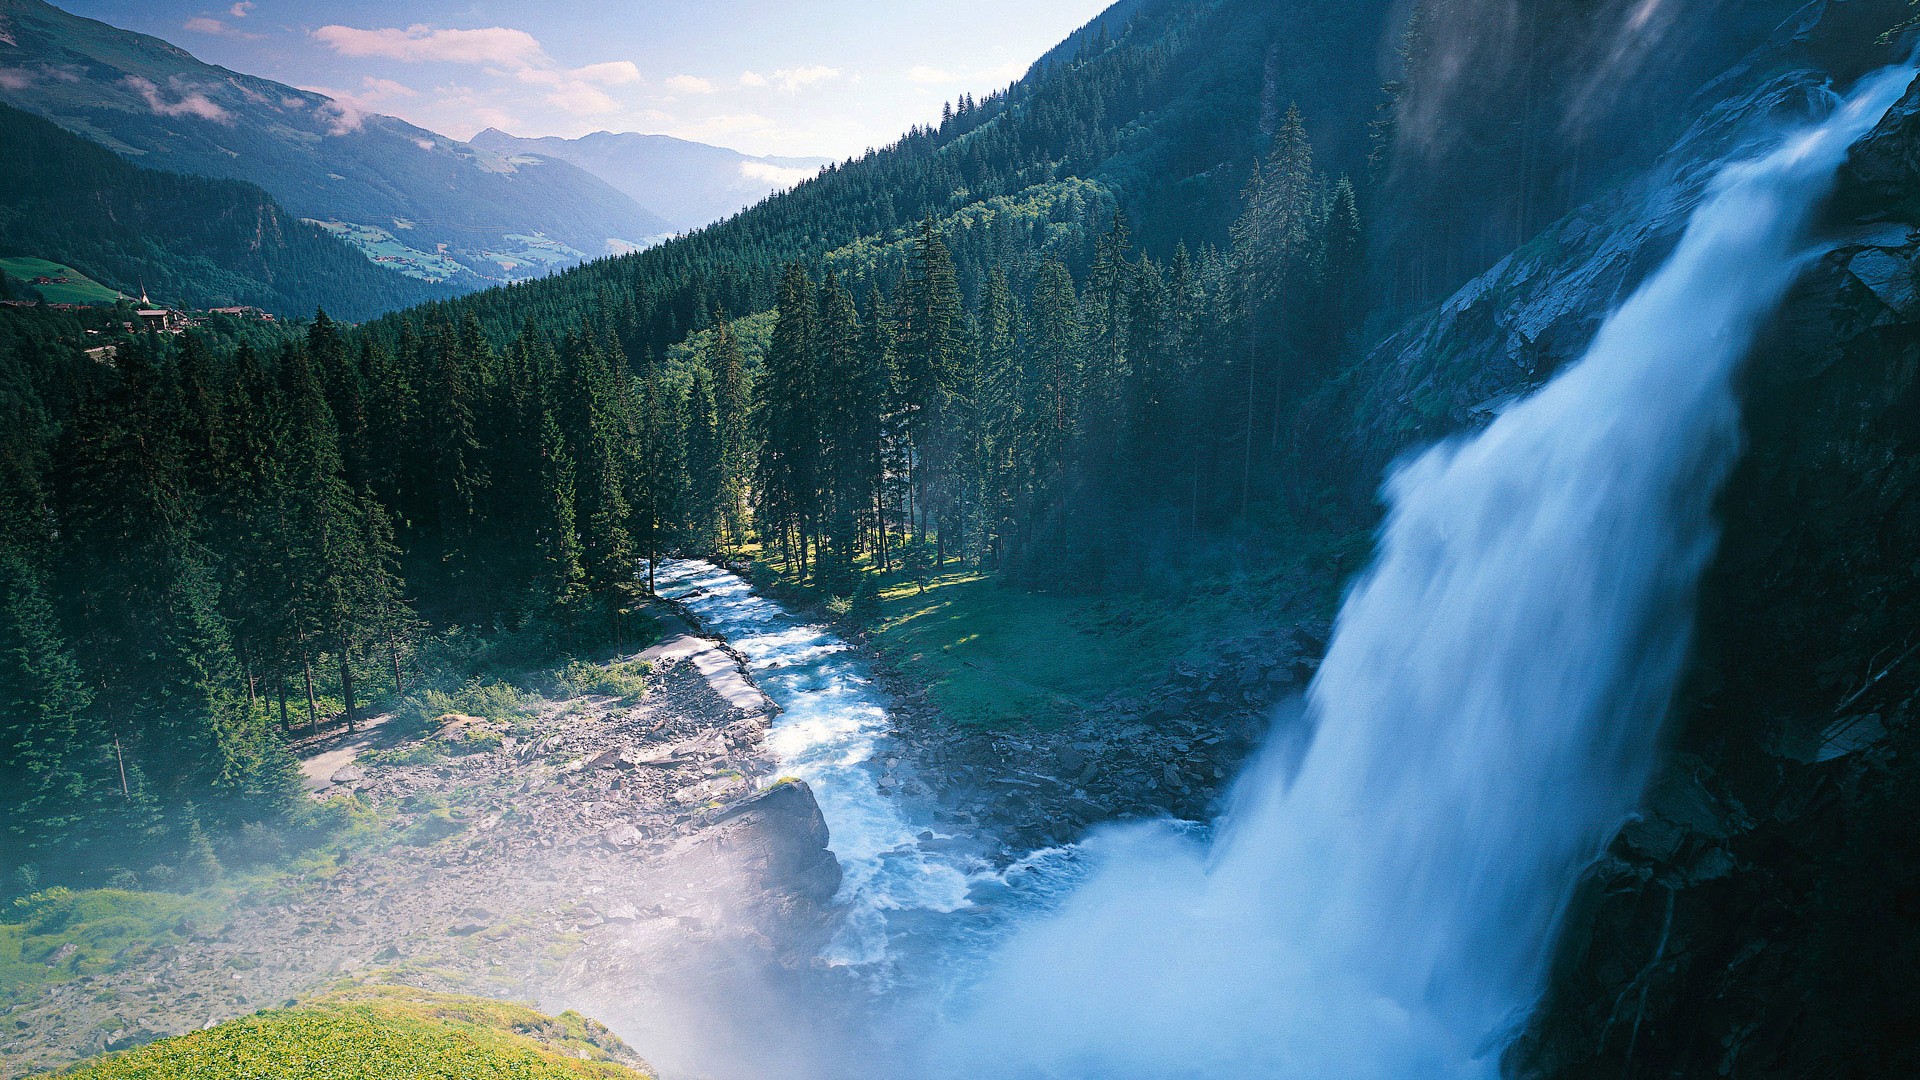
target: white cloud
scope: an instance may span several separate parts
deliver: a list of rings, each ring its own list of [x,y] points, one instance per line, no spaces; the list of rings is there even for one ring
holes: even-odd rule
[[[568,74],[579,80],[607,85],[626,85],[641,81],[641,74],[638,67],[631,61],[622,60],[592,64],[571,70]]]
[[[771,81],[786,93],[796,93],[803,89],[838,79],[842,74],[841,70],[821,65],[812,65],[803,67],[777,70],[771,75]]]
[[[237,19],[246,17],[257,5],[253,0],[241,0],[228,9],[230,16]]]
[[[432,151],[437,145],[433,140],[424,138],[414,139],[414,144],[424,151]]]
[[[710,94],[716,92],[717,87],[707,79],[687,74],[681,74],[670,78],[664,83],[667,88],[679,93],[698,94]]]
[[[248,32],[237,29],[216,18],[202,16],[188,19],[183,25],[184,29],[190,32],[250,40],[261,40],[263,35]]]
[[[769,85],[766,77],[756,72],[749,70],[741,74],[738,81],[742,87],[759,88]]]
[[[364,80],[365,92],[367,97],[375,99],[387,99],[397,97],[414,97],[418,95],[417,90],[393,80],[368,75]]]
[[[541,99],[549,106],[578,118],[618,112],[621,104],[603,88],[641,83],[641,70],[631,60],[613,60],[571,68],[558,65],[534,36],[522,30],[497,26],[473,30],[443,29],[420,23],[401,28],[362,29],[335,24],[312,31],[311,37],[342,55],[412,62],[476,65],[492,77],[546,89]],[[432,108],[443,119],[448,110],[460,110],[480,127],[519,126],[514,117],[496,107],[501,102],[462,86],[452,98],[441,96]],[[344,104],[365,113],[368,94],[341,95]]]
[[[319,106],[320,111],[328,116],[329,134],[340,136],[360,130],[367,116],[379,113],[382,104],[397,98],[412,98],[418,96],[418,91],[397,81],[368,75],[363,80],[363,88],[355,92],[316,86],[301,87],[315,93],[323,94],[332,100]]]
[[[0,68],[0,89],[14,90],[16,91],[25,89],[33,83],[34,77],[33,73],[19,68]]]
[[[491,127],[505,131],[520,126],[518,118],[498,108],[487,106],[482,106],[472,109],[471,116],[484,127]]]
[[[747,161],[740,163],[739,170],[744,179],[773,186],[778,189],[790,188],[816,175],[818,169],[799,167],[782,167],[767,163]]]
[[[617,111],[619,107],[618,103],[601,89],[585,82],[575,81],[554,93],[546,95],[547,102],[576,116],[599,115]]]
[[[540,41],[524,31],[498,26],[471,30],[437,29],[420,23],[404,28],[362,29],[333,24],[312,31],[312,37],[343,55],[355,57],[374,57],[409,62],[433,62],[495,65],[510,68],[551,66]]]
[[[939,85],[950,84],[958,81],[953,73],[926,65],[915,65],[907,70],[906,75],[909,81],[924,85]]]
[[[202,92],[195,90],[184,91],[177,101],[168,101],[165,94],[151,81],[137,76],[127,76],[123,82],[138,93],[157,116],[190,116],[218,123],[231,122],[230,114],[223,108],[213,102]]]

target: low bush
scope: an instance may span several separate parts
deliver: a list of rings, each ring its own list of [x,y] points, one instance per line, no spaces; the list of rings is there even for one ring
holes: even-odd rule
[[[644,661],[616,662],[604,665],[576,661],[569,664],[554,676],[555,689],[563,696],[593,695],[615,697],[628,702],[637,700],[645,694],[645,678],[651,671],[651,663]]]

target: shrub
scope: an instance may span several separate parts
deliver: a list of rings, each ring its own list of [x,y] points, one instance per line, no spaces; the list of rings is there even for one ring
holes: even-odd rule
[[[616,697],[628,702],[639,699],[645,692],[645,676],[651,672],[651,663],[644,661],[615,662],[603,666],[575,660],[555,675],[554,680],[558,691],[566,696],[594,695]]]
[[[422,735],[436,730],[440,719],[449,714],[473,715],[496,721],[512,721],[530,710],[529,696],[519,688],[504,682],[475,679],[452,691],[430,688],[408,693],[396,710],[396,719],[403,733]]]
[[[466,828],[465,823],[455,819],[447,809],[436,809],[425,815],[402,835],[403,842],[416,846],[426,846],[461,832]]]
[[[270,862],[283,856],[286,851],[286,840],[278,829],[264,822],[249,822],[240,826],[230,843],[230,854],[240,862],[256,864]]]
[[[385,750],[363,752],[360,759],[369,764],[384,766],[409,766],[430,764],[443,758],[447,751],[445,744],[437,740],[425,740]]]

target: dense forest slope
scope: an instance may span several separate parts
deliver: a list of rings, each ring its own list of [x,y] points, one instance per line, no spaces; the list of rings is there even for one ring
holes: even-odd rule
[[[0,63],[10,74],[0,86],[0,101],[37,114],[151,168],[258,184],[296,216],[378,229],[422,258],[411,264],[421,276],[463,278],[469,287],[546,272],[554,265],[608,254],[668,231],[665,222],[598,178],[561,161],[541,158],[514,162],[386,116],[363,115],[323,95],[205,64],[171,44],[67,13],[41,0],[0,1]],[[444,243],[461,271],[431,259]],[[371,247],[376,235],[352,233]]]
[[[293,219],[261,189],[242,182],[211,180],[142,168],[28,113],[0,104],[0,143],[8,147],[9,166],[0,172],[0,255],[29,255],[67,264],[132,296],[147,291],[156,301],[197,309],[246,304],[288,316],[309,316],[319,306],[354,321],[451,293],[450,289],[386,272],[317,227]]]

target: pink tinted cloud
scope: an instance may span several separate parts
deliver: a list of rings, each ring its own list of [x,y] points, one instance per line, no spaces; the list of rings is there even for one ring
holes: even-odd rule
[[[406,28],[361,29],[334,24],[312,31],[312,37],[345,56],[387,58],[407,62],[435,62],[494,65],[508,67],[543,66],[548,62],[543,48],[533,36],[516,28],[494,27],[469,30],[433,28],[420,23]]]
[[[231,119],[230,114],[199,91],[185,91],[177,101],[168,101],[165,94],[152,81],[136,76],[129,76],[123,81],[144,99],[148,106],[158,116],[189,116],[220,123],[228,123]]]

